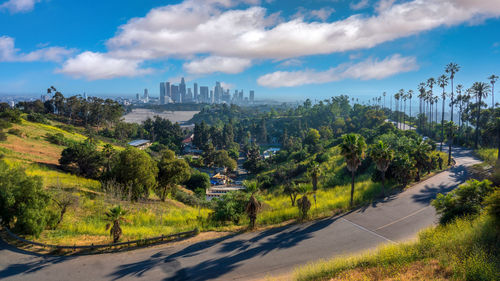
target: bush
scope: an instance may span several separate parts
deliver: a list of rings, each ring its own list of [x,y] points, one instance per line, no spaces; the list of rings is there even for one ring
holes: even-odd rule
[[[480,182],[476,180],[470,180],[451,192],[445,195],[439,193],[436,199],[431,202],[441,216],[440,220],[441,224],[445,224],[454,220],[455,218],[473,215],[477,215],[480,211],[484,204],[484,200],[493,190],[490,181],[486,180]]]
[[[56,145],[65,146],[69,146],[75,143],[74,142],[74,141],[68,139],[64,137],[65,136],[61,133],[52,134],[48,133],[47,133],[45,136],[46,140],[51,143]]]
[[[200,172],[194,172],[186,182],[184,183],[187,188],[193,191],[197,190],[199,188],[206,190],[211,187],[210,186],[210,178],[208,174]]]
[[[230,192],[220,197],[215,199],[215,207],[213,215],[213,220],[221,222],[232,222],[238,224],[240,220],[245,213],[246,203],[247,205],[248,198],[247,194],[240,191],[235,192]]]
[[[18,129],[14,128],[12,128],[8,130],[8,133],[12,135],[15,135],[19,137],[22,137],[22,131]]]
[[[173,198],[178,201],[190,206],[199,206],[203,205],[203,203],[199,198],[177,188],[174,188],[172,192]]]
[[[2,141],[6,141],[7,139],[7,134],[5,132],[1,131],[0,132],[0,142]]]
[[[4,161],[0,161],[0,216],[2,220],[2,224],[9,227],[13,227],[14,230],[20,233],[38,236],[45,228],[51,217],[47,209],[48,204],[50,199],[49,196],[43,188],[41,179],[38,177],[33,177],[27,176],[23,170],[15,168],[11,169]]]
[[[44,124],[49,124],[48,120],[47,120],[43,114],[37,113],[31,113],[26,116],[26,120],[30,121],[31,122],[39,123]]]

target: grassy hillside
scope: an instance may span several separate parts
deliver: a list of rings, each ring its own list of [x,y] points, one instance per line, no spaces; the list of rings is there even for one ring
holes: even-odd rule
[[[422,231],[417,242],[381,246],[378,250],[356,256],[336,258],[332,260],[313,263],[297,269],[294,273],[294,280],[447,280],[500,280],[499,268],[500,262],[498,250],[500,249],[499,230],[493,219],[486,214],[476,219],[460,219],[446,226],[440,226]]]

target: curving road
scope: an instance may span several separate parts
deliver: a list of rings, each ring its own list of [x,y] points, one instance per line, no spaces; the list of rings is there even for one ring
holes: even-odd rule
[[[422,182],[404,192],[362,208],[345,215],[303,224],[289,226],[258,232],[235,235],[188,245],[167,246],[160,248],[149,248],[121,253],[90,256],[62,257],[50,257],[30,254],[16,249],[0,241],[0,280],[189,280],[210,280],[255,279],[287,273],[297,266],[322,258],[329,258],[337,255],[357,252],[375,247],[383,243],[393,243],[414,237],[419,230],[436,223],[436,211],[428,204],[438,193],[447,192],[466,180],[466,166],[480,162],[472,156],[471,151],[455,148],[453,152],[457,162],[456,166]]]

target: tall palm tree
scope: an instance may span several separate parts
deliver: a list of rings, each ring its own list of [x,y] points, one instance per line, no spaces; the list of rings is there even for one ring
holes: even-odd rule
[[[407,96],[409,100],[409,123],[411,126],[412,110],[412,99],[414,92],[413,90],[409,90],[407,93]]]
[[[351,134],[342,135],[342,142],[340,145],[341,153],[344,157],[347,165],[347,169],[351,172],[352,181],[351,179],[351,188],[350,207],[354,206],[353,205],[354,186],[355,174],[362,161],[365,157],[366,143],[364,137],[358,134]]]
[[[395,101],[395,108],[396,120],[396,124],[399,129],[399,119],[398,110],[400,95],[401,94],[397,93],[394,95]]]
[[[445,75],[441,75],[438,79],[438,83],[439,85],[442,89],[442,109],[441,128],[441,137],[440,150],[441,152],[443,148],[444,134],[444,115],[445,107],[446,95],[445,88],[448,84],[448,77]]]
[[[432,130],[432,113],[433,95],[433,88],[436,83],[436,82],[435,78],[432,78],[432,77],[427,80],[427,85],[429,89],[429,96],[430,96],[429,100],[430,104],[429,103],[430,109],[430,113],[429,132]]]
[[[424,105],[426,93],[426,87],[425,83],[420,83],[418,86],[419,93],[420,93],[418,97],[419,97],[419,113],[421,117],[424,107]],[[422,121],[421,119],[419,126],[421,131],[423,132],[423,126]],[[424,111],[424,116],[426,115]]]
[[[475,95],[478,100],[477,110],[475,134],[475,146],[476,150],[478,148],[480,128],[480,116],[481,112],[482,98],[486,98],[488,94],[488,89],[489,91],[490,87],[487,83],[483,82],[475,82],[472,87],[473,90]]]
[[[382,174],[382,194],[385,198],[385,174],[390,164],[394,157],[394,151],[387,144],[382,141],[378,141],[380,142],[374,144],[370,146],[369,155],[372,158],[376,165],[377,170],[379,170]]]
[[[106,230],[110,229],[110,234],[113,238],[113,243],[114,243],[118,242],[122,234],[122,230],[120,226],[120,222],[123,222],[127,220],[123,217],[127,214],[127,211],[121,208],[121,206],[116,206],[108,211],[105,215],[106,215],[106,221],[107,219],[108,223],[106,226]]]
[[[487,78],[490,80],[491,85],[492,101],[492,108],[491,106],[492,110],[495,106],[494,95],[494,86],[496,82],[499,77],[493,74]]]
[[[388,94],[384,91],[382,95],[383,95],[384,104],[383,107],[385,110],[386,106],[386,94]]]
[[[404,130],[406,127],[406,106],[407,96],[403,91],[402,97],[404,105],[403,108],[403,118],[402,129]]]
[[[438,107],[439,97],[437,96],[434,97],[434,102],[436,106],[435,107],[435,121],[437,127],[438,121]]]
[[[450,103],[451,115],[450,120],[453,124],[453,118],[454,110],[453,112],[454,102],[454,85],[453,83],[455,74],[460,70],[460,66],[458,64],[451,62],[446,66],[445,71],[445,72],[449,74],[449,78],[451,83],[451,92],[450,97],[451,101]],[[449,141],[448,139],[449,148],[449,152],[448,154],[449,162],[450,164],[451,158],[451,149],[453,144],[453,140],[454,132],[450,132],[449,137],[450,135]],[[450,126],[450,130],[454,130],[454,126]]]

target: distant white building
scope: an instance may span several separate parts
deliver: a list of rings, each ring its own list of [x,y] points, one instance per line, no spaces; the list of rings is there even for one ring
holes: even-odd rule
[[[234,191],[244,190],[246,188],[243,186],[214,186],[212,187],[206,191],[206,200],[209,201],[213,199],[214,198],[218,198],[229,192]]]
[[[150,140],[138,139],[140,140],[135,140],[131,142],[128,143],[128,145],[135,147],[142,150],[148,148],[152,144]]]
[[[266,150],[263,153],[263,158],[266,159],[273,156],[278,152],[280,151],[280,148],[270,148]]]

